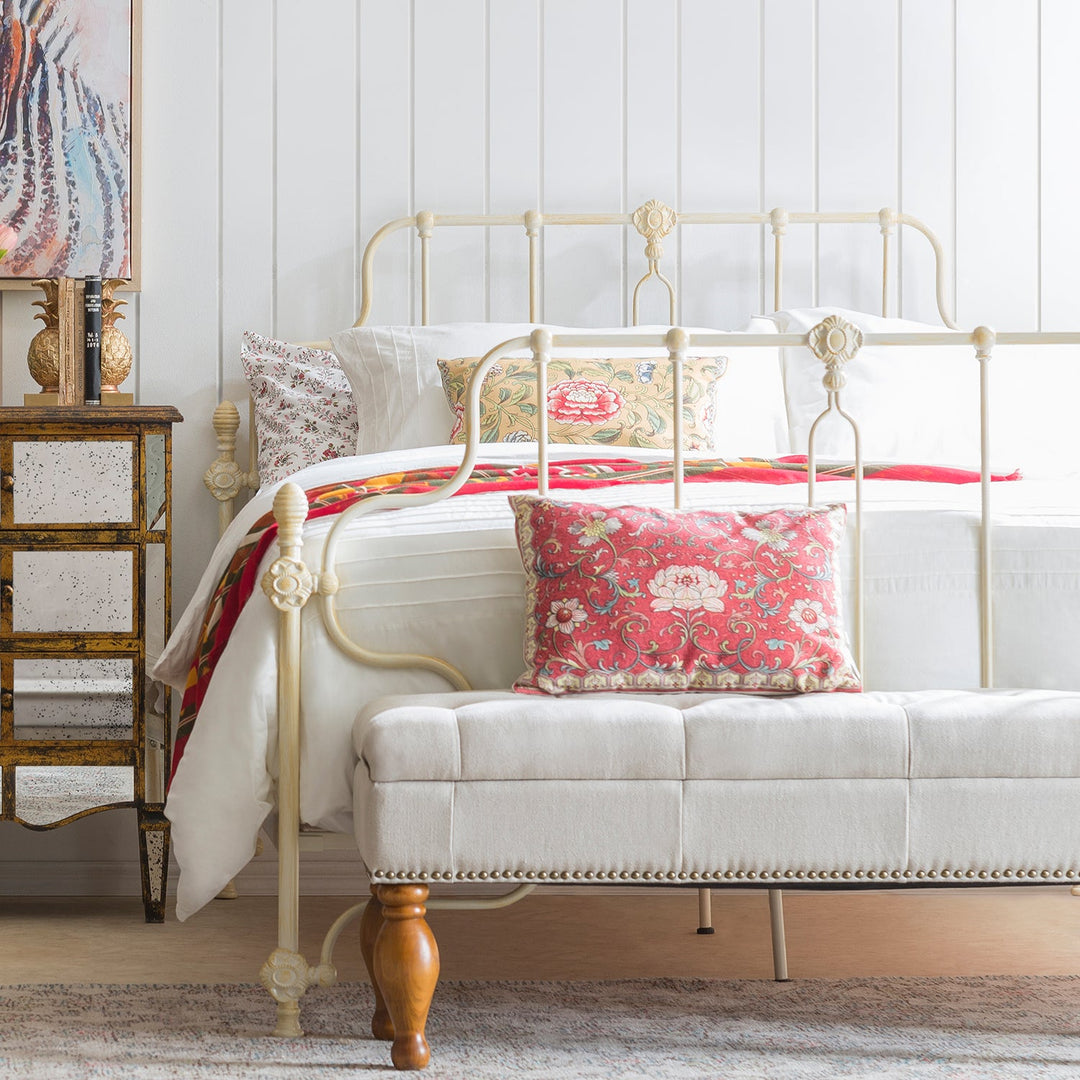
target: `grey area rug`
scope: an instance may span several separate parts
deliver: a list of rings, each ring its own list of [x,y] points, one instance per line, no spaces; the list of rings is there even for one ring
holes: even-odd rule
[[[516,1077],[577,1078],[791,1078],[795,1080],[840,1077],[904,1078],[1079,1078],[1080,1069],[1080,977],[808,980],[789,983],[668,979],[601,982],[480,982],[440,984],[427,1030],[434,1056],[425,1077],[494,1080]],[[265,1034],[274,1009],[267,995],[255,986],[73,985],[0,987],[0,1076],[46,1078],[280,1078],[314,1080],[351,1075],[390,1074],[388,1047],[366,1034],[372,997],[363,983],[310,991],[304,1008],[305,1038],[281,1041]]]

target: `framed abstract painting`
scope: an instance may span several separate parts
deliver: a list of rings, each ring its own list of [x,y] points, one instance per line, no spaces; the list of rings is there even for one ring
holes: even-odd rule
[[[17,239],[0,262],[0,288],[28,287],[33,279],[63,276],[80,277],[91,274],[127,279],[135,289],[139,287],[139,119],[141,0],[3,0],[4,25],[0,40],[0,227],[9,226]]]

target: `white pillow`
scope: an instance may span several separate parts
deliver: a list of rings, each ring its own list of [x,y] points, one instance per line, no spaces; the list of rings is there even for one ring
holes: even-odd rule
[[[889,460],[931,464],[977,465],[979,456],[978,369],[970,347],[934,346],[865,346],[843,367],[847,382],[840,394],[841,407],[859,424],[864,460]],[[809,430],[828,402],[822,382],[826,367],[806,346],[781,348],[781,363],[787,402],[789,434],[793,453],[807,453]],[[867,333],[940,331],[942,327],[866,314],[839,308],[808,308],[777,312],[772,318],[780,332],[806,333],[831,314],[838,314]],[[816,452],[823,459],[852,459],[855,453],[851,428],[836,416],[820,424],[815,440]]]
[[[844,367],[848,382],[840,394],[841,406],[859,423],[865,459],[979,467],[980,451],[979,365],[971,345],[955,346],[866,346]],[[1059,475],[1072,469],[1076,401],[1080,396],[1080,348],[1073,346],[997,346],[990,361],[991,465],[997,471],[1023,470],[1026,475]],[[805,454],[810,426],[827,402],[822,380],[824,365],[806,348],[781,349],[792,452]],[[770,317],[780,331],[807,332],[830,314],[839,314],[867,332],[939,332],[943,327],[832,308],[783,310]],[[851,459],[854,446],[846,424],[819,425],[815,449],[822,458]]]
[[[437,362],[438,358],[482,355],[502,341],[531,333],[531,324],[459,323],[427,326],[382,326],[354,327],[331,336],[331,344],[352,389],[359,421],[355,453],[364,454],[448,443],[453,420],[443,394]]]
[[[241,361],[255,408],[255,424],[258,443],[258,469],[261,486],[277,482],[309,464],[355,453],[357,418],[349,383],[332,352],[266,338],[250,330],[242,334]]]
[[[791,453],[780,361],[780,350],[774,346],[728,348],[724,353],[729,361],[717,396],[715,440],[716,456],[724,458],[747,456],[774,458]],[[755,317],[740,329],[740,333],[776,333],[776,325],[769,318]]]
[[[531,334],[533,324],[460,323],[428,326],[378,326],[353,328],[334,335],[330,340],[352,388],[359,420],[356,452],[361,454],[448,443],[454,420],[442,390],[437,360],[482,355],[503,340]],[[729,366],[717,399],[717,453],[726,456],[746,455],[772,457],[788,451],[778,357],[775,349],[703,350],[694,346],[695,355],[718,353],[728,356]],[[668,326],[593,329],[551,326],[552,333],[593,333],[618,336],[637,333],[664,334]],[[606,356],[611,350],[609,346],[586,349],[573,347],[576,356]],[[747,330],[773,330],[769,320],[757,320]],[[665,355],[664,350],[634,350],[642,355]],[[527,349],[510,355],[528,355]]]

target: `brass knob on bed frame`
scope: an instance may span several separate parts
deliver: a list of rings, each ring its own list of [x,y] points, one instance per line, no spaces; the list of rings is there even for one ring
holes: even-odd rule
[[[14,593],[14,589],[13,584],[9,582],[4,584],[0,590],[2,593],[4,599],[9,600],[13,599]]]
[[[0,474],[0,487],[5,491],[10,492],[14,490],[15,484],[15,479],[13,474],[9,473]]]
[[[13,693],[9,691],[0,692],[0,705],[5,709],[11,709],[13,702]]]

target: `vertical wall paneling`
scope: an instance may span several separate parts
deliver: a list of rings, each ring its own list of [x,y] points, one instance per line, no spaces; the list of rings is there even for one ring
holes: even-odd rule
[[[240,335],[248,328],[269,336],[276,332],[273,319],[275,227],[274,204],[274,65],[222,63],[220,87],[221,135],[220,199],[221,203],[221,330],[222,392],[230,400],[247,392],[238,360]],[[222,56],[273,56],[275,24],[271,8],[262,0],[234,0],[221,6]]]
[[[1041,55],[1041,296],[1041,328],[1048,330],[1073,329],[1080,321],[1080,273],[1077,269],[1080,246],[1080,216],[1077,212],[1077,188],[1080,175],[1080,147],[1076,116],[1080,93],[1080,67],[1076,62],[1076,45],[1080,38],[1080,6],[1072,0],[1042,0]]]
[[[387,221],[416,212],[412,202],[412,49],[410,4],[402,2],[388,4],[383,0],[359,0],[357,15],[359,22],[358,66],[359,116],[358,174],[360,211],[358,252],[376,230]],[[389,238],[380,248],[375,263],[376,291],[370,322],[403,325],[413,320],[409,286],[415,230],[405,230]],[[359,312],[358,281],[353,311]]]
[[[313,9],[278,0],[276,55],[276,140],[277,216],[276,333],[290,340],[317,339],[351,323],[354,319],[355,189],[355,3],[351,0],[325,0]]]
[[[952,298],[955,263],[953,244],[955,221],[954,4],[933,0],[901,0],[901,164],[899,208],[922,219],[941,238],[949,263],[949,297]],[[933,324],[940,324],[933,288],[934,262],[932,250],[922,237],[906,229],[898,247],[902,258],[900,315]]]
[[[460,0],[450,5],[441,0],[415,0],[414,29],[414,190],[417,210],[429,209],[446,213],[483,212],[486,184],[486,6],[484,0]],[[484,237],[482,229],[454,228],[436,232],[431,242],[432,290],[431,322],[485,319],[486,293],[484,274]]]
[[[488,208],[490,212],[519,214],[540,206],[539,47],[540,0],[488,0],[487,115]],[[488,312],[492,321],[526,321],[528,317],[528,247],[524,228],[499,228],[489,230],[487,276]]]
[[[193,591],[216,538],[216,510],[203,485],[202,474],[213,455],[213,433],[209,418],[217,401],[219,362],[218,262],[219,254],[219,96],[221,11],[217,0],[200,0],[186,4],[145,4],[143,11],[143,286],[140,302],[138,382],[142,404],[175,404],[186,418],[174,433],[174,609],[179,611]]]
[[[679,209],[678,175],[679,167],[679,86],[677,64],[678,3],[674,0],[627,0],[625,11],[625,148],[624,205],[629,212],[653,198]],[[667,290],[655,278],[642,287],[640,295],[640,323],[670,323]],[[626,309],[628,321],[632,311],[632,295],[635,284],[647,270],[643,239],[632,226],[627,229]],[[665,238],[661,271],[674,282],[677,275],[679,244],[677,232]]]
[[[763,55],[762,130],[763,210],[781,206],[793,211],[815,209],[815,4],[806,0],[762,0]],[[787,307],[806,306],[813,302],[815,279],[813,230],[806,226],[791,226],[785,239],[783,271],[784,303]],[[771,309],[774,266],[771,230],[766,232],[766,309]]]
[[[734,0],[721,6],[708,0],[683,0],[681,35],[681,206],[686,210],[760,210],[762,121],[759,95],[761,57],[759,0]],[[751,226],[688,227],[681,239],[681,275],[684,295],[682,321],[688,324],[735,328],[744,323],[749,315],[761,310],[761,227]]]
[[[623,6],[621,0],[592,0],[587,5],[574,0],[544,0],[544,211],[608,211],[621,209],[623,166]],[[623,318],[622,231],[613,226],[609,229],[549,228],[545,238],[545,319],[553,322],[604,326],[619,325]],[[581,289],[583,279],[591,283],[588,291]]]
[[[822,210],[873,210],[886,206],[895,207],[898,200],[897,63],[897,6],[895,0],[818,0],[817,54],[818,74],[818,201]],[[838,304],[869,312],[881,311],[881,242],[877,225],[827,227],[819,231],[818,256],[819,303]],[[890,309],[895,313],[895,279]]]
[[[962,326],[986,321],[1003,330],[1037,326],[1039,261],[1038,46],[1038,0],[957,0],[957,195],[958,319]]]

